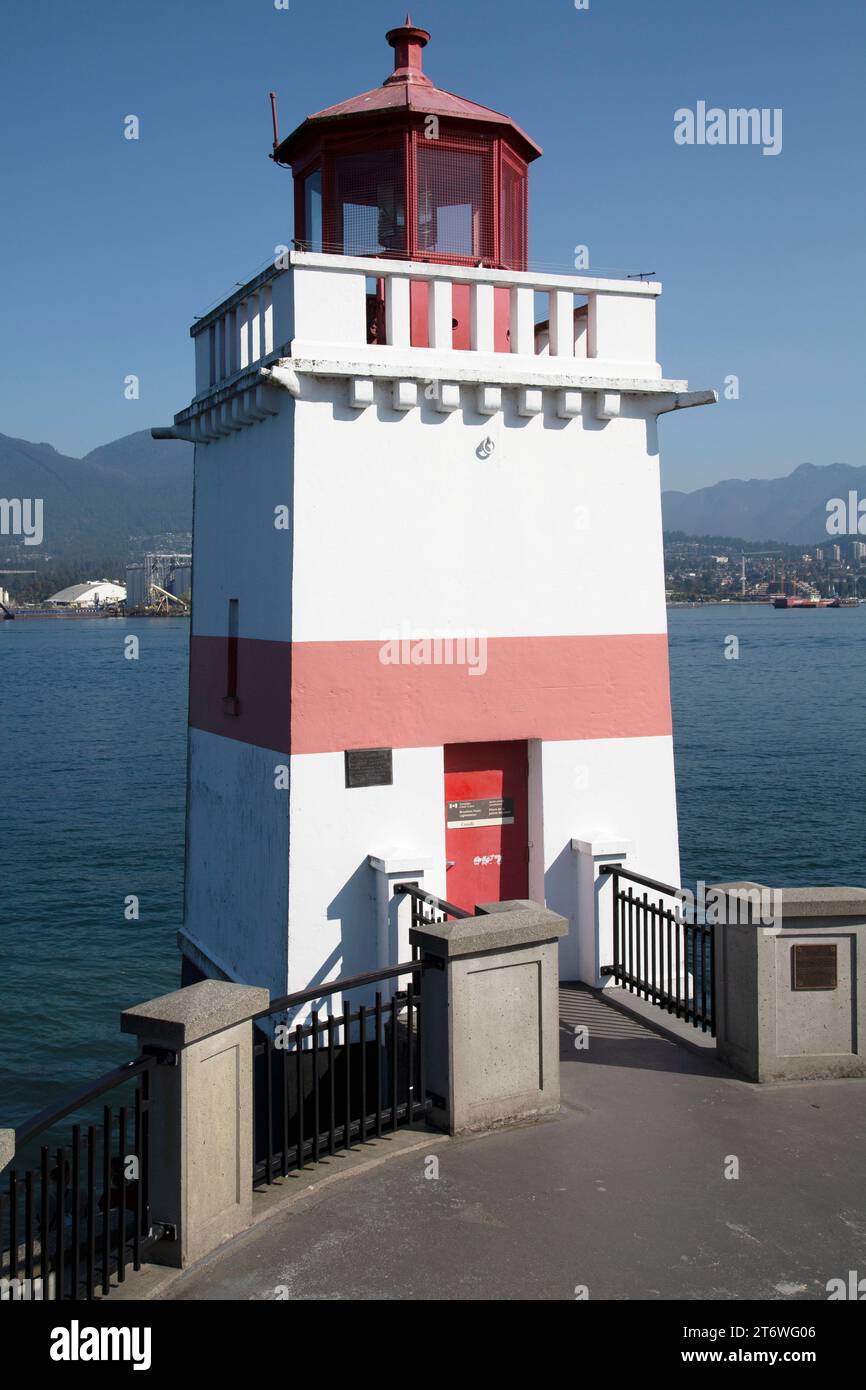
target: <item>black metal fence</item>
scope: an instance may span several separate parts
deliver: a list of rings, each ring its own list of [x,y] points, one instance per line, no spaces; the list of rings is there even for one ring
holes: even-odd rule
[[[420,961],[411,962],[331,982],[325,986],[277,999],[255,1019],[269,1022],[267,1033],[259,1025],[254,1040],[254,1186],[259,1186],[323,1158],[425,1118],[427,1112],[422,1041],[423,1016]],[[377,989],[374,1003],[353,1007],[346,996],[359,989],[369,993],[371,985],[408,976],[410,983],[387,999]],[[296,1012],[306,1004],[328,1000],[329,1014],[321,1018],[318,1007],[312,1010],[309,1021],[294,1027],[274,1016]],[[343,994],[343,1012],[336,1017],[329,1009],[334,994]]]
[[[713,926],[702,920],[688,920],[676,888],[612,864],[601,866],[600,872],[612,876],[613,908],[613,965],[602,968],[602,975],[612,975],[616,983],[715,1037],[715,984],[713,966]]]
[[[417,884],[409,883],[395,884],[394,890],[395,896],[408,896],[411,904],[411,929],[417,929],[432,924],[440,924],[451,919],[457,920],[470,918],[473,914],[442,899],[421,890]],[[413,957],[417,958],[418,948],[413,946]]]
[[[155,1056],[143,1055],[66,1096],[16,1129],[16,1153],[24,1157],[36,1139],[74,1112],[84,1110],[100,1097],[133,1082],[129,1103],[103,1106],[102,1123],[73,1125],[70,1142],[54,1147],[42,1144],[38,1167],[12,1167],[0,1179],[0,1301],[39,1299],[76,1302],[110,1294],[113,1282],[124,1283],[127,1267],[140,1268],[143,1249],[150,1236],[148,1189],[149,1145],[149,1072],[156,1063]]]

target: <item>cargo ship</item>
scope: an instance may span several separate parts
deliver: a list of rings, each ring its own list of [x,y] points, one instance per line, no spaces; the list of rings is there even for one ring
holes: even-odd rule
[[[123,605],[103,605],[91,608],[55,607],[25,607],[13,609],[0,604],[0,620],[43,619],[65,619],[119,618],[127,615]]]
[[[773,607],[783,609],[793,608],[798,609],[835,608],[841,607],[841,602],[838,597],[830,598],[786,596],[777,596],[772,599]]]

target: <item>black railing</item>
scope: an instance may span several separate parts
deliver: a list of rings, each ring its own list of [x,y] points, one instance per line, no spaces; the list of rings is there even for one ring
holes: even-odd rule
[[[466,919],[472,917],[472,913],[420,889],[416,883],[401,883],[394,886],[394,894],[408,896],[411,903],[411,927],[415,929],[422,928],[426,925],[443,923],[450,919]]]
[[[268,1033],[257,1027],[254,1045],[254,1188],[329,1156],[424,1119],[427,1113],[422,1038],[421,963],[414,961],[348,978],[273,1001],[269,1008],[256,1016],[256,1021],[269,1020]],[[346,996],[352,992],[410,975],[408,986],[386,999],[376,990],[374,1003],[353,1008]],[[307,1022],[294,1028],[274,1015],[297,1013],[304,1005],[328,999],[329,1015],[323,1019],[314,1007]],[[333,994],[343,994],[343,1013],[336,1017],[329,1012]]]
[[[143,1055],[69,1094],[16,1129],[16,1154],[23,1158],[32,1142],[63,1119],[124,1084],[135,1083],[129,1103],[103,1106],[102,1123],[73,1125],[70,1142],[54,1147],[41,1145],[39,1167],[14,1167],[3,1174],[0,1192],[0,1300],[33,1299],[76,1301],[110,1294],[112,1283],[124,1283],[128,1264],[139,1271],[143,1248],[150,1237],[149,1188],[149,1072],[156,1063],[155,1055]]]
[[[715,1036],[715,983],[713,965],[713,926],[703,921],[687,919],[677,888],[626,870],[616,863],[601,866],[600,872],[612,876],[613,906],[613,965],[603,967],[601,974],[612,976],[615,982],[661,1008]]]

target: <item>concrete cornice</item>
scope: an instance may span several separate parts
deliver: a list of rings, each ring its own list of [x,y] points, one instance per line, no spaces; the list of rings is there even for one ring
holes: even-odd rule
[[[323,377],[358,377],[390,381],[405,379],[425,383],[431,381],[527,388],[580,390],[629,394],[676,395],[687,391],[688,381],[634,374],[622,370],[622,364],[600,362],[596,359],[540,356],[525,357],[506,353],[450,352],[421,348],[404,349],[375,346],[305,343],[296,340],[292,345],[292,357],[278,361],[278,365],[300,375]],[[644,372],[649,364],[642,364],[640,370]]]
[[[587,359],[512,356],[507,354],[445,353],[427,349],[352,348],[348,357],[344,346],[332,345],[332,354],[272,356],[199,396],[175,417],[174,425],[153,431],[156,438],[170,437],[207,445],[278,413],[283,392],[294,398],[304,397],[304,379],[317,378],[349,381],[349,405],[362,410],[373,404],[375,383],[392,385],[396,410],[414,409],[421,404],[421,387],[432,381],[440,385],[439,410],[459,409],[461,386],[478,390],[478,413],[493,416],[502,409],[502,389],[517,390],[520,415],[541,415],[545,390],[558,394],[557,414],[565,420],[584,413],[583,396],[587,395],[586,413],[602,421],[619,417],[623,396],[643,398],[648,414],[658,414],[685,405],[712,403],[716,392],[685,393],[687,381],[622,375],[595,375],[586,369]],[[614,371],[614,364],[601,364],[603,371]]]

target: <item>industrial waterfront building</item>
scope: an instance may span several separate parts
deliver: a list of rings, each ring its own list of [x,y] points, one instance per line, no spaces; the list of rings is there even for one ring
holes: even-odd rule
[[[86,581],[69,586],[50,596],[46,601],[47,605],[61,609],[93,609],[120,604],[126,600],[126,588],[121,584],[104,579]]]

